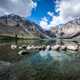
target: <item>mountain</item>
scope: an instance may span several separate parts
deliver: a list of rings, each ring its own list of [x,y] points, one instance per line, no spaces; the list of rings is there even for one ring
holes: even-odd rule
[[[73,20],[68,22],[68,23],[62,25],[62,29],[61,27],[60,32],[62,34],[59,34],[63,37],[61,38],[72,39],[76,38],[80,39],[80,18],[77,18]]]
[[[27,20],[23,17],[18,16],[18,15],[11,14],[9,15],[5,15],[0,17],[0,35],[9,36],[13,37],[17,34],[18,37],[21,38],[50,38],[49,35],[47,35],[45,31],[38,25],[33,22],[32,22],[28,20]]]

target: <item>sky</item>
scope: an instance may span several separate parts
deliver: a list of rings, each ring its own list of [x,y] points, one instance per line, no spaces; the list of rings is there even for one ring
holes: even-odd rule
[[[32,10],[32,15],[27,18],[31,20],[32,20],[37,23],[38,23],[39,25],[42,20],[47,21],[48,18],[48,24],[51,20],[51,16],[48,15],[53,15],[53,14],[57,15],[59,14],[55,11],[56,5],[55,0],[33,0],[36,2],[37,6],[36,8]]]
[[[16,14],[26,18],[27,19],[33,22],[34,22],[39,25],[44,29],[47,30],[51,29],[51,27],[56,27],[58,25],[63,24],[67,22],[76,18],[76,17],[80,17],[80,0],[1,0],[0,3],[0,16],[2,16],[6,14]]]

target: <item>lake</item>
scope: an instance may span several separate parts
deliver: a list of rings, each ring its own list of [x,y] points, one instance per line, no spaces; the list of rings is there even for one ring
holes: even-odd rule
[[[68,51],[44,51],[34,52],[30,54],[22,55],[18,55],[17,53],[19,50],[18,49],[12,50],[10,47],[12,43],[8,44],[1,44],[0,47],[0,59],[1,61],[10,62],[12,64],[14,64],[14,67],[11,69],[15,71],[15,75],[17,79],[18,80],[80,80],[80,52]]]

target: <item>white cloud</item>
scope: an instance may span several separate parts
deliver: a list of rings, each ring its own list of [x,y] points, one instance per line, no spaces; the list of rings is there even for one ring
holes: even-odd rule
[[[77,17],[80,17],[80,0],[63,0],[57,5],[59,5],[60,15],[61,17],[62,15],[62,18],[66,21],[68,21]]]
[[[31,0],[1,0],[0,3],[0,16],[5,15],[3,14],[8,14],[12,13],[22,16],[27,16],[31,15],[31,12],[33,8],[37,7],[37,3],[35,3]]]
[[[52,19],[48,25],[48,21],[47,19],[46,24],[44,28],[46,29],[47,26],[49,30],[50,26],[51,27],[61,24],[65,23],[71,20],[77,18],[75,17],[80,17],[80,0],[56,0],[56,12],[60,12],[59,15],[60,16],[55,16],[53,13],[53,12],[48,11],[48,14],[51,18],[52,16]],[[43,21],[44,24],[45,20],[44,22],[43,20],[39,22],[42,22]]]
[[[51,13],[49,10],[48,15],[52,17],[54,15],[52,11]]]
[[[43,17],[40,22],[40,25],[42,28],[47,30],[48,28],[48,19],[45,17]]]
[[[41,19],[40,24],[41,27],[42,27],[43,29],[45,29],[45,30],[49,30],[51,27],[56,27],[57,25],[62,24],[64,23],[64,20],[63,20],[62,16],[54,16],[54,15],[52,16],[52,14],[49,15],[50,17],[52,17],[52,20],[50,22],[48,20],[46,17],[44,17]],[[49,23],[48,22],[49,22]]]
[[[64,23],[62,17],[60,16],[53,16],[51,21],[49,25],[50,27],[54,27],[60,24],[63,24]]]
[[[60,11],[58,12],[60,12],[59,16],[57,16],[53,15],[52,20],[49,25],[52,25],[50,26],[54,25],[52,26],[62,24],[74,19],[74,18],[79,17],[80,17],[80,0],[57,0],[56,3],[56,12]]]
[[[36,8],[37,7],[37,3],[35,2],[33,2],[33,8]]]

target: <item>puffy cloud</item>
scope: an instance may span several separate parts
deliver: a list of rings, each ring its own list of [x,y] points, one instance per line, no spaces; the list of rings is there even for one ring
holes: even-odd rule
[[[56,27],[57,25],[65,23],[64,22],[64,21],[62,17],[63,16],[53,16],[55,15],[51,12],[48,12],[48,15],[53,19],[50,21],[48,21],[47,17],[43,17],[40,21],[40,25],[43,29],[48,30],[52,27]]]
[[[52,27],[56,27],[57,25],[62,24],[64,23],[62,17],[58,16],[53,16],[51,21],[50,22],[49,24],[48,21],[48,20],[45,16],[45,20],[44,18],[41,19],[40,24],[40,25],[43,29],[48,30]],[[46,21],[46,19],[47,19],[47,20]]]
[[[48,28],[48,19],[45,17],[43,17],[40,22],[40,25],[42,28],[47,30]]]
[[[50,12],[49,10],[48,15],[52,17],[53,16],[53,12]]]
[[[54,25],[53,26],[56,25],[62,24],[74,19],[77,17],[80,17],[80,9],[79,11],[80,7],[80,0],[57,0],[56,3],[56,12],[60,12],[59,15],[59,16],[52,15],[54,16],[52,16],[52,20],[49,25],[52,25],[50,26]]]
[[[56,16],[53,14],[54,13],[49,11],[48,14],[51,18],[52,16],[52,19],[48,25],[49,20],[48,22],[48,20],[46,21],[43,20],[39,22],[43,22],[44,23],[45,22],[46,23],[45,28],[45,30],[47,26],[49,30],[49,27],[51,27],[61,24],[65,23],[76,18],[76,17],[80,17],[80,0],[56,0],[56,10],[54,11],[59,12],[60,12],[59,15],[60,16]]]
[[[60,16],[53,16],[51,21],[49,25],[50,27],[54,27],[60,24],[63,24],[64,23],[62,17]]]
[[[60,17],[61,15],[63,19],[65,19],[63,20],[67,22],[68,21],[73,19],[77,17],[80,17],[80,0],[61,0],[61,3],[59,0],[59,3],[57,5],[59,6],[58,10],[60,10]]]
[[[35,3],[31,0],[1,0],[0,3],[0,16],[5,15],[3,14],[8,14],[12,13],[22,16],[29,16],[31,13],[32,9],[36,7],[37,5],[37,3]]]
[[[60,12],[58,17],[57,15],[56,17],[53,13],[52,20],[49,22],[51,23],[47,25],[51,27],[54,26],[65,23],[76,18],[76,17],[80,17],[80,9],[79,11],[80,7],[80,1],[79,3],[80,0],[57,0],[56,3],[56,12]],[[50,12],[48,13],[49,14],[50,14]],[[49,17],[50,16],[52,15],[49,15]]]
[[[35,2],[33,2],[33,8],[36,8],[37,7],[37,3]]]

